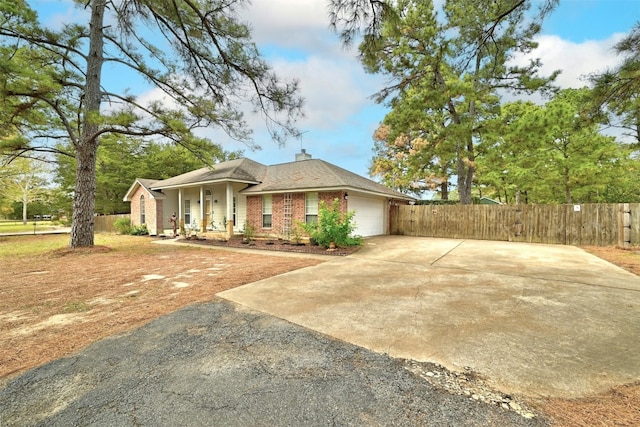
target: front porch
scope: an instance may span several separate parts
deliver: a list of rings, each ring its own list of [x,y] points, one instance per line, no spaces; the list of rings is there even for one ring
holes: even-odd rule
[[[167,196],[163,209],[165,217],[169,217],[175,212],[178,219],[178,233],[187,236],[205,233],[213,237],[229,238],[235,235],[242,234],[246,217],[246,197],[238,193],[247,185],[229,182],[222,183],[162,190]]]

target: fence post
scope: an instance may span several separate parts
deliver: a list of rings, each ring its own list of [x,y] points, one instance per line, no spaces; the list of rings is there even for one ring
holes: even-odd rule
[[[625,249],[630,248],[631,244],[631,211],[629,203],[623,203],[619,205],[619,218],[618,225],[619,223],[618,241],[619,246]]]

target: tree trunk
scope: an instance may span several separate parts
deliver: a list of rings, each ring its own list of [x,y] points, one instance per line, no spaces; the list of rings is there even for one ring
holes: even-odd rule
[[[468,140],[465,144],[461,144],[460,153],[458,156],[458,189],[460,201],[461,204],[466,205],[472,204],[472,186],[475,167],[474,169],[473,137],[472,134],[467,135]]]
[[[23,193],[23,198],[22,203],[23,201],[22,217],[23,221],[23,225],[26,225],[27,223],[27,213],[28,197],[26,193],[27,192]]]
[[[96,181],[96,165],[97,151],[99,142],[97,133],[99,129],[96,119],[100,112],[101,98],[101,71],[103,63],[103,24],[106,0],[92,0],[91,5],[91,14],[89,44],[89,53],[87,59],[87,68],[85,88],[84,111],[81,135],[76,145],[76,157],[77,163],[70,246],[74,248],[79,247],[89,247],[94,245],[94,216]]]
[[[462,160],[462,165],[465,169],[465,174],[461,177],[462,181],[459,185],[459,194],[461,204],[465,205],[472,204],[472,192],[475,169],[475,163],[474,130],[477,115],[476,108],[475,94],[473,98],[469,100],[469,120],[470,120],[466,144],[466,148],[464,152],[465,156]],[[483,57],[481,53],[477,51],[476,56],[473,88],[476,95],[480,90],[479,76]]]
[[[449,179],[445,179],[441,184],[441,199],[444,200],[449,200],[448,180]]]

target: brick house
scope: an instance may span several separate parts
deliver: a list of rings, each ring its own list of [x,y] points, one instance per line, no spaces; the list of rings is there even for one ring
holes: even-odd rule
[[[317,220],[318,208],[321,201],[331,204],[337,197],[342,211],[355,211],[356,234],[363,236],[388,234],[388,217],[390,204],[408,203],[412,198],[373,181],[321,160],[312,159],[303,149],[294,162],[267,166],[246,158],[231,160],[217,164],[212,168],[203,168],[164,180],[136,179],[123,199],[131,203],[131,225],[146,224],[151,235],[171,233],[169,219],[174,212],[183,227],[200,231],[216,231],[231,235],[241,233],[248,224],[261,236],[289,238],[297,222],[309,222]]]

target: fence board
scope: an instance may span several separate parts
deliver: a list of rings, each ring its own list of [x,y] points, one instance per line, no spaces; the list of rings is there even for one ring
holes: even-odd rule
[[[114,224],[117,219],[122,218],[130,219],[130,214],[119,214],[117,215],[110,215],[96,216],[94,219],[94,231],[100,233],[115,233],[115,229]]]
[[[638,245],[640,241],[640,203],[632,203],[628,205],[630,205],[631,215],[630,233],[631,237],[631,243],[634,245]]]
[[[390,216],[390,230],[392,234],[431,237],[513,241],[535,243],[608,246],[618,244],[620,209],[619,204],[583,204],[581,205],[419,205],[393,206]],[[632,245],[640,245],[640,203],[631,204],[631,233]]]

